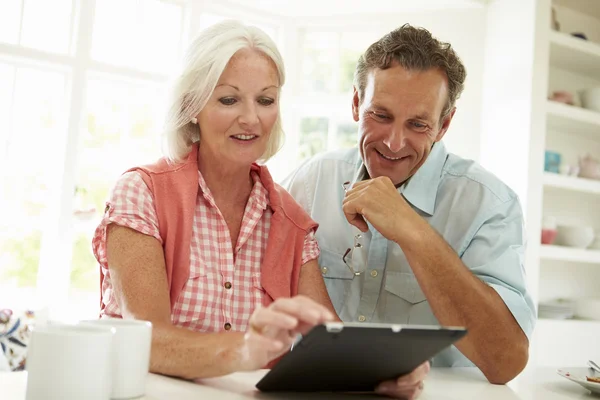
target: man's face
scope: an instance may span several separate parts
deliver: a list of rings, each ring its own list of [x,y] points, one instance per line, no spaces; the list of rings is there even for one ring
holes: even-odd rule
[[[440,122],[440,117],[447,99],[447,78],[441,70],[435,69],[424,71],[409,71],[398,65],[385,69],[375,69],[369,72],[363,96],[360,100],[355,87],[353,102],[353,114],[355,121],[359,122],[359,149],[370,177],[388,176],[396,186],[408,180],[426,160],[434,143],[441,140],[449,126],[454,110]]]

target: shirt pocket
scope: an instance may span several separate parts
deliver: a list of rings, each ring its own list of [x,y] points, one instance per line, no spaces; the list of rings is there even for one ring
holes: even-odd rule
[[[216,314],[215,305],[215,301],[210,301],[209,297],[212,292],[214,298],[214,284],[215,274],[211,272],[203,265],[199,265],[190,269],[190,274],[186,283],[178,298],[173,311],[173,324],[191,329],[195,331],[210,332],[214,330],[214,322],[210,316]]]
[[[390,293],[401,298],[406,301],[414,305],[422,302],[427,299],[421,289],[419,284],[416,278],[412,272],[386,271],[385,290]]]
[[[340,315],[347,297],[354,275],[343,261],[343,255],[321,248],[321,252],[319,260],[322,274],[328,293],[336,312]]]

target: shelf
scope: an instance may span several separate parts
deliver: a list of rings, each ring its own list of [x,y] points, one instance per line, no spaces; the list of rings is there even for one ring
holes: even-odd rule
[[[554,0],[554,4],[562,6],[578,12],[587,16],[593,17],[600,20],[600,3],[596,0]]]
[[[578,107],[552,101],[547,101],[546,109],[547,113],[547,124],[549,129],[555,130],[569,134],[579,134],[591,138],[600,140],[600,113]]]
[[[543,183],[545,187],[549,187],[593,194],[600,194],[600,181],[562,175],[554,173],[544,172],[543,179]]]
[[[600,45],[571,36],[567,34],[554,31],[550,31],[550,65],[592,78],[600,81]]]
[[[541,245],[540,252],[539,254],[541,259],[585,263],[600,264],[600,250],[588,250],[561,246],[549,245]]]

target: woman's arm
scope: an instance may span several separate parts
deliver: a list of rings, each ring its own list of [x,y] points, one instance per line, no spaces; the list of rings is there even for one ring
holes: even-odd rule
[[[132,318],[151,321],[153,325],[152,345],[150,370],[157,373],[188,378],[217,376],[233,372],[240,362],[240,350],[243,344],[243,333],[213,334],[203,334],[172,325],[169,295],[163,249],[158,240],[125,227],[112,224],[107,227],[107,256],[114,293],[124,318]]]
[[[249,332],[200,333],[171,325],[170,302],[163,251],[158,240],[128,228],[110,224],[107,233],[107,254],[113,289],[123,317],[147,320],[153,323],[153,329],[150,368],[152,372],[191,379],[219,376],[237,371],[259,369],[288,350],[296,333],[333,318],[326,308],[300,295],[292,299],[279,299],[266,308],[259,308],[251,315]]]
[[[336,318],[336,321],[341,322],[341,319],[338,317],[327,291],[317,259],[313,259],[302,265],[300,273],[298,294],[303,295],[326,307]]]

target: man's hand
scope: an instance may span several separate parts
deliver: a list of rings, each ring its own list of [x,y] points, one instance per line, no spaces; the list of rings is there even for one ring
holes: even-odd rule
[[[411,373],[394,380],[382,382],[376,389],[376,393],[394,398],[401,399],[413,400],[418,398],[422,392],[424,387],[423,382],[430,370],[430,366],[429,362],[425,362],[418,367]]]
[[[363,181],[357,183],[347,192],[343,202],[343,211],[349,223],[355,226],[360,230],[365,232],[369,229],[365,220],[372,224],[375,229],[387,239],[398,243],[399,229],[400,226],[405,226],[407,221],[410,216],[416,216],[413,210],[396,188],[388,177],[380,177]]]

